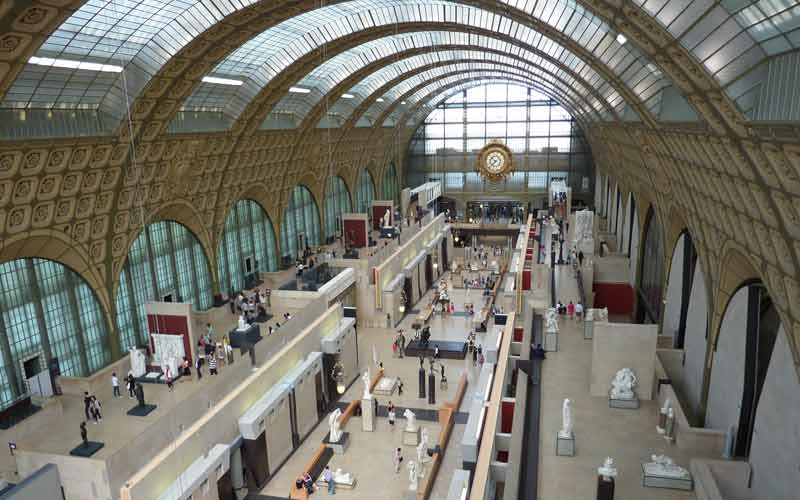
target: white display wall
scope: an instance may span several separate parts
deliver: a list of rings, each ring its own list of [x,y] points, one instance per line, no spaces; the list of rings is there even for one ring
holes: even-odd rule
[[[281,399],[277,405],[269,412],[265,418],[265,437],[267,445],[267,454],[270,472],[271,475],[283,462],[293,450],[291,420],[289,400],[289,395],[285,394]]]
[[[317,370],[309,370],[299,381],[295,387],[294,392],[296,411],[296,418],[297,432],[301,441],[313,428],[319,419],[317,412],[316,397],[316,383],[315,381]]]

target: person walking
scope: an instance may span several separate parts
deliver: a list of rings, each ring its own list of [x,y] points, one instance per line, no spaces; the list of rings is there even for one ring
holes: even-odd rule
[[[329,495],[336,495],[336,487],[335,482],[332,471],[331,472],[330,466],[326,465],[322,475],[323,479],[327,484],[327,490]]]
[[[402,452],[401,448],[398,447],[394,452],[393,457],[393,461],[395,473],[399,473],[401,464],[403,460]]]
[[[116,372],[113,372],[112,375],[111,380],[113,395],[114,399],[120,397],[119,379],[118,378]]]
[[[400,344],[399,347],[400,358],[403,358],[405,354],[406,339],[403,333],[403,330],[400,330],[399,335],[399,340]]]
[[[209,359],[209,369],[210,375],[216,375],[218,374],[217,367],[217,360],[215,356],[211,355]]]
[[[377,399],[378,398],[373,397],[374,409],[374,413],[377,418],[378,415],[379,407],[379,403]]]
[[[202,368],[203,362],[202,357],[203,356],[199,355],[196,360],[195,364],[195,368],[197,372],[198,378],[199,381],[202,377]]]
[[[135,395],[134,392],[135,382],[134,377],[132,371],[129,371],[128,375],[126,379],[126,386],[128,391],[129,397],[129,399],[134,399]]]
[[[403,384],[402,380],[398,377],[397,379],[398,391],[398,395],[403,395]]]
[[[580,303],[576,303],[574,308],[575,312],[575,316],[577,321],[581,323],[583,315],[584,311],[584,306]]]
[[[92,394],[90,404],[90,412],[95,424],[102,420],[101,409],[101,405],[98,399]]]
[[[395,408],[392,402],[390,401],[387,408],[388,421],[390,425],[392,430],[394,430],[395,420],[396,417]]]
[[[584,255],[582,251],[582,250],[578,252],[578,258],[579,264],[582,269],[583,266]]]
[[[575,310],[575,306],[573,302],[571,301],[570,301],[567,306],[567,314],[569,319],[573,319],[574,314]]]
[[[438,359],[440,355],[440,350],[438,344],[435,344],[434,349],[434,359]]]

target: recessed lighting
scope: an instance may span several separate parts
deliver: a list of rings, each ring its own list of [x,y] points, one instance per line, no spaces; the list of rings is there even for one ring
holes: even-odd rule
[[[290,87],[289,92],[294,93],[307,94],[311,92],[311,90],[309,89],[304,88],[300,87]]]
[[[384,99],[382,98],[378,98],[377,97],[376,102],[384,102]]]
[[[624,45],[627,41],[627,38],[624,34],[620,33],[616,35],[616,40],[620,45]]]
[[[401,101],[400,105],[401,104],[402,105],[406,105],[406,101]]]
[[[239,80],[222,78],[207,76],[202,78],[202,82],[207,83],[224,85],[235,86],[239,86],[243,85],[243,81]]]
[[[72,69],[77,69],[90,71],[103,72],[119,73],[123,71],[123,67],[115,65],[102,64],[96,63],[62,59],[35,57],[36,56],[30,58],[28,63],[36,65]]]
[[[341,97],[345,99],[353,99],[354,97],[354,95],[346,93],[344,95],[343,93]]]

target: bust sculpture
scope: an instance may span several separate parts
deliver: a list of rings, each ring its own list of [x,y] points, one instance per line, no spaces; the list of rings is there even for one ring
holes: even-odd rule
[[[573,437],[573,424],[571,404],[571,399],[565,398],[562,405],[562,427],[558,434],[559,437],[569,439]]]
[[[608,456],[604,461],[602,465],[598,469],[598,475],[602,476],[606,480],[617,476],[617,470],[615,464],[614,459]]]
[[[368,368],[362,375],[362,381],[364,384],[364,389],[362,399],[371,399],[372,395],[370,385],[371,387],[371,381],[369,372]]]
[[[637,380],[635,375],[630,368],[624,368],[619,370],[611,383],[611,390],[610,395],[611,399],[634,399],[635,395],[633,391]]]
[[[651,462],[645,464],[645,473],[649,475],[689,480],[691,476],[689,472],[684,468],[679,466],[669,457],[665,455],[654,455],[651,455]]]
[[[545,331],[548,333],[558,333],[558,326],[557,313],[555,308],[548,308],[545,319],[546,320]]]
[[[410,409],[406,409],[403,415],[406,420],[406,425],[405,430],[410,432],[414,432],[417,430],[416,417],[414,413]]]
[[[242,331],[248,330],[247,329],[247,325],[243,315],[240,315],[238,321],[238,325],[237,330]]]
[[[330,433],[329,438],[330,443],[338,443],[341,438],[342,432],[340,428],[340,418],[342,413],[340,409],[338,408],[329,415],[328,421]]]

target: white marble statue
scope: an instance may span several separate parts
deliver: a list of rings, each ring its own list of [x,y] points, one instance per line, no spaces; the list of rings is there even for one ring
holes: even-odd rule
[[[604,479],[612,478],[617,476],[617,469],[613,458],[607,457],[604,461],[602,465],[597,469],[598,475],[602,475]]]
[[[651,462],[644,464],[645,474],[657,476],[688,480],[691,476],[688,470],[674,463],[674,461],[669,457],[665,455],[651,455]]]
[[[595,322],[608,322],[608,310],[607,308],[604,308],[600,309],[595,309],[595,313],[594,318]]]
[[[409,491],[417,491],[418,487],[419,480],[418,469],[417,465],[413,460],[408,462],[407,466],[409,474],[408,476],[409,482]]]
[[[342,414],[341,410],[338,408],[331,413],[328,420],[330,432],[329,439],[330,443],[338,443],[342,436],[342,432],[340,426],[341,422],[340,419]]]
[[[383,227],[389,227],[390,225],[390,219],[391,215],[389,209],[387,209],[383,217]]]
[[[242,331],[248,330],[248,326],[245,320],[243,315],[240,315],[238,321],[238,325],[237,330]]]
[[[555,308],[548,308],[545,318],[546,323],[545,326],[545,331],[548,333],[558,333],[558,314]]]
[[[405,430],[409,432],[416,432],[417,429],[416,416],[410,409],[406,409],[403,415],[406,420],[406,425]]]
[[[334,471],[333,476],[334,482],[340,484],[346,484],[350,485],[353,484],[353,477],[351,473],[344,473],[341,468],[338,468]]]
[[[611,383],[612,388],[610,394],[611,399],[634,399],[635,395],[633,390],[636,385],[637,379],[631,368],[624,368],[619,370]]]
[[[573,421],[572,414],[571,399],[565,398],[563,402],[562,409],[562,428],[557,435],[562,438],[571,439],[573,436]]]
[[[371,387],[371,381],[369,372],[368,368],[362,375],[362,381],[364,384],[364,389],[362,399],[371,399],[372,395],[370,385]]]
[[[129,348],[130,356],[131,370],[135,378],[142,377],[147,374],[146,363],[146,358],[144,352],[138,349],[134,348]]]
[[[574,237],[575,241],[586,240],[593,238],[593,223],[594,213],[588,210],[580,210],[575,213],[575,230]]]
[[[421,433],[421,438],[419,443],[416,448],[417,460],[420,467],[425,463],[431,461],[431,458],[427,455],[429,436],[428,429],[423,427]]]

